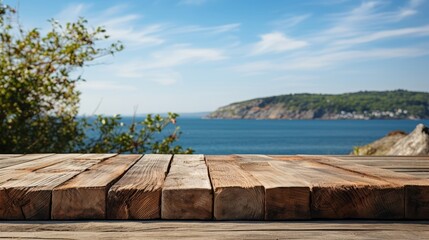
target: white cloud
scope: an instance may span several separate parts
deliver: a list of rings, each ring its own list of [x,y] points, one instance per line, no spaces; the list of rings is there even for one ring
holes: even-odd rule
[[[164,86],[168,86],[173,85],[180,81],[182,79],[182,75],[178,72],[170,69],[154,70],[149,70],[140,68],[136,65],[130,64],[122,65],[118,73],[119,77],[139,79],[139,80],[148,81],[154,82]]]
[[[418,13],[418,7],[424,2],[421,0],[410,0],[401,8],[391,11],[383,11],[389,4],[389,2],[383,1],[366,1],[357,7],[343,13],[331,15],[330,19],[334,24],[334,26],[324,32],[328,35],[335,34],[339,37],[348,36],[359,35],[363,34],[372,28],[377,28],[383,24],[388,24],[395,23]]]
[[[335,44],[346,45],[351,45],[364,43],[376,41],[388,38],[404,37],[417,36],[424,36],[429,35],[429,25],[424,26],[412,28],[406,28],[390,30],[381,31],[372,33],[368,35],[350,39],[340,40],[334,43]]]
[[[88,4],[79,3],[81,4],[73,4],[68,6],[57,14],[55,18],[61,22],[67,22],[76,21],[79,17],[83,17],[83,14],[92,6]]]
[[[290,16],[283,18],[279,20],[272,21],[270,24],[279,29],[291,28],[299,24],[307,19],[312,15],[310,14],[303,14],[305,15]]]
[[[400,19],[414,15],[418,13],[418,10],[417,10],[420,5],[423,4],[424,1],[422,0],[410,0],[408,5],[401,9],[400,10],[398,14],[398,16]]]
[[[370,61],[384,59],[391,59],[410,58],[429,55],[429,50],[426,50],[427,46],[412,44],[405,42],[394,41],[401,38],[415,38],[429,35],[429,25],[397,28],[394,27],[397,22],[417,13],[423,1],[419,0],[406,1],[403,6],[392,10],[388,6],[389,2],[383,1],[366,1],[348,11],[329,15],[319,20],[329,24],[325,27],[306,35],[298,36],[287,36],[280,32],[276,31],[261,36],[261,40],[252,46],[251,54],[258,55],[269,53],[278,53],[269,57],[259,61],[245,62],[232,68],[244,75],[267,74],[276,71],[286,74],[291,71],[321,70],[337,68],[341,66],[359,61]],[[370,47],[361,44],[384,41],[390,40],[391,47],[381,48]],[[304,15],[301,17],[291,18],[290,22],[292,26],[308,17]],[[404,16],[405,10],[414,12],[408,16]],[[300,50],[290,52],[292,50]]]
[[[188,46],[176,46],[154,53],[149,59],[143,60],[134,60],[115,66],[113,69],[118,77],[147,79],[164,85],[172,85],[181,79],[181,74],[173,69],[183,65],[207,62],[218,61],[226,58],[222,51],[217,49],[203,48],[192,48]]]
[[[382,59],[408,58],[429,55],[429,51],[425,48],[380,48],[382,49],[359,50],[343,51],[329,52],[310,55],[305,55],[293,58],[287,58],[273,62],[274,61],[258,61],[244,64],[234,67],[234,69],[245,74],[258,74],[266,72],[279,71],[290,71],[311,70],[335,67],[354,62],[365,61],[370,61]]]
[[[173,67],[176,66],[190,63],[194,63],[212,61],[216,61],[221,60],[226,58],[222,50],[217,49],[203,48],[198,48],[184,47],[178,46],[171,49],[166,50],[154,53],[153,58],[144,68],[150,69],[157,68]]]
[[[171,30],[171,34],[182,34],[189,33],[202,32],[206,32],[211,34],[215,34],[228,32],[235,31],[239,30],[241,24],[239,23],[233,23],[231,24],[220,25],[218,26],[206,27],[195,25],[180,27]]]
[[[142,16],[138,14],[128,14],[122,15],[119,13],[126,7],[119,5],[110,8],[104,11],[98,16],[94,18],[95,25],[100,25],[105,27],[109,36],[110,36],[112,40],[119,40],[123,42],[127,45],[138,46],[144,47],[145,46],[150,46],[159,45],[165,42],[165,39],[164,39],[158,35],[165,29],[165,26],[158,24],[151,24],[143,26],[138,26],[136,22],[142,18]]]
[[[130,14],[122,16],[118,17],[112,17],[114,18],[109,17],[105,17],[108,19],[104,19],[98,20],[102,25],[109,27],[118,27],[123,25],[124,24],[128,24],[136,20],[141,18],[141,16],[136,14]]]
[[[307,46],[308,44],[307,42],[299,40],[295,40],[290,38],[279,32],[274,32],[266,34],[260,36],[261,40],[253,46],[252,53],[255,55],[269,53],[277,53],[299,49]]]
[[[88,81],[79,83],[79,87],[83,90],[107,91],[134,91],[137,89],[133,86],[129,85],[125,85],[121,83],[117,82],[107,81],[103,81],[92,80]]]
[[[160,36],[156,34],[159,33],[164,29],[162,25],[151,25],[147,26],[137,29],[131,25],[126,24],[116,25],[106,25],[106,29],[111,39],[115,40],[119,40],[123,42],[127,45],[131,45],[135,46],[136,45],[141,47],[159,45],[163,44],[166,41]]]
[[[97,14],[91,14],[92,11],[88,11],[91,7],[91,5],[85,4],[75,4],[67,7],[60,12],[56,17],[60,22],[69,22],[76,21],[78,17],[85,16],[89,21],[91,25],[98,26],[102,26],[106,28],[108,34],[112,40],[119,40],[128,46],[139,46],[141,47],[159,45],[166,41],[159,34],[167,28],[160,24],[150,24],[142,26],[136,22],[144,17],[139,14],[124,14],[124,11],[128,9],[128,6],[122,4],[113,6],[104,10],[97,12]]]

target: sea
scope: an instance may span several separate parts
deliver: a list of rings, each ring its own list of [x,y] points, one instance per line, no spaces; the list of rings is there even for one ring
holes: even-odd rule
[[[392,131],[399,130],[410,132],[421,122],[429,127],[429,120],[240,120],[206,119],[187,117],[178,117],[177,124],[183,133],[177,143],[185,148],[190,147],[196,151],[194,153],[207,154],[327,154],[336,155],[349,154],[355,146],[365,145],[382,137]],[[131,118],[124,117],[124,123],[131,122]],[[171,132],[171,128],[165,131],[165,135]]]

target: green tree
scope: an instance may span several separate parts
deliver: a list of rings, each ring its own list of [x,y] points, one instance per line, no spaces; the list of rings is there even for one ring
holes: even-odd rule
[[[83,152],[96,151],[143,152],[151,150],[155,152],[183,152],[180,147],[172,147],[180,132],[176,131],[165,139],[160,141],[153,138],[154,134],[162,131],[169,124],[158,116],[153,119],[149,117],[144,124],[133,123],[128,129],[128,133],[121,128],[116,117],[111,118],[99,116],[93,123],[87,119],[80,121],[77,117],[80,93],[76,88],[77,83],[84,80],[82,76],[74,74],[76,69],[84,67],[96,59],[107,55],[111,55],[123,49],[123,45],[119,42],[112,43],[107,47],[100,48],[96,46],[98,42],[110,38],[103,27],[89,28],[86,20],[81,18],[77,21],[63,25],[53,19],[49,21],[52,27],[50,31],[44,34],[37,28],[26,30],[17,22],[15,10],[0,1],[0,153],[64,152]],[[101,135],[96,138],[85,136],[88,128]],[[177,115],[172,114],[168,118],[169,122],[174,122]],[[148,123],[152,121],[159,127],[154,128]],[[111,123],[99,125],[100,121]],[[184,152],[193,152],[189,149]]]

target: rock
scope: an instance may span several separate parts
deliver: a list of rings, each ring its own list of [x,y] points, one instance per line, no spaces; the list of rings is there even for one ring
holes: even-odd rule
[[[390,133],[384,137],[369,144],[364,146],[355,147],[351,154],[354,155],[406,155],[410,156],[419,155],[429,155],[429,128],[422,124],[418,124],[414,130],[409,134],[402,131],[395,131]]]
[[[405,137],[396,142],[392,147],[387,153],[387,155],[429,155],[429,128],[422,124],[418,124],[415,130]]]
[[[371,143],[364,146],[359,146],[354,148],[353,152],[350,154],[355,155],[387,155],[387,154],[394,145],[400,140],[407,136],[406,132],[400,131],[393,131],[384,137]]]

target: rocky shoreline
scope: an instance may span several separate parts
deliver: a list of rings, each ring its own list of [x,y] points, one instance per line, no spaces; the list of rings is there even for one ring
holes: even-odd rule
[[[422,124],[418,124],[414,130],[411,133],[407,134],[401,131],[395,131],[390,133],[384,137],[369,144],[362,146],[355,147],[351,153],[353,155],[359,155],[363,156],[368,155],[403,155],[412,156],[425,155],[429,155],[429,128]]]

